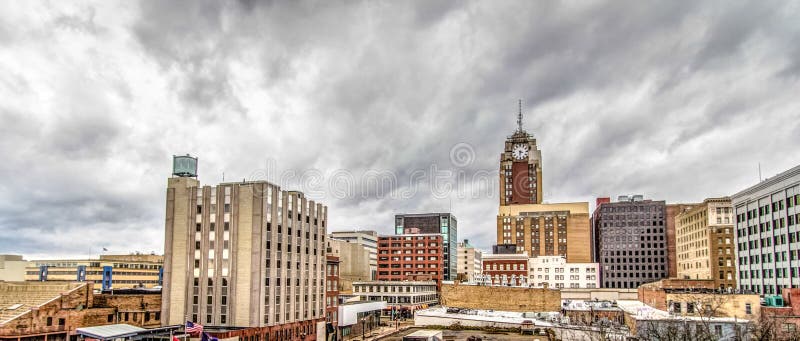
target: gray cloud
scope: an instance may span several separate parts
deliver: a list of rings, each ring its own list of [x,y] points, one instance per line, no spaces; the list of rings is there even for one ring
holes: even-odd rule
[[[800,25],[796,6],[778,2],[625,2],[591,3],[384,2],[340,3],[324,2],[196,1],[174,2],[142,1],[85,5],[32,3],[22,6],[0,5],[0,42],[11,48],[0,51],[1,128],[0,233],[5,234],[0,250],[41,256],[89,254],[86,245],[106,244],[118,252],[163,250],[164,189],[172,154],[191,153],[200,157],[200,178],[203,183],[259,178],[277,179],[282,171],[294,171],[299,177],[283,179],[284,188],[306,189],[330,206],[331,229],[369,228],[390,234],[394,213],[452,210],[459,219],[460,236],[485,249],[494,242],[497,161],[505,138],[515,130],[516,99],[525,101],[525,127],[536,136],[544,157],[544,188],[547,201],[592,201],[598,196],[637,193],[671,201],[691,201],[732,193],[755,183],[757,162],[768,176],[795,165],[800,156],[798,90]],[[349,191],[360,194],[335,199],[335,187],[305,188],[299,176],[313,169],[326,180],[343,171],[359,181]],[[429,174],[432,167],[455,174],[443,181],[459,190],[443,196],[432,189]],[[396,184],[394,196],[370,185],[363,174],[391,174]],[[461,142],[472,147],[471,163],[454,166],[450,150]]]

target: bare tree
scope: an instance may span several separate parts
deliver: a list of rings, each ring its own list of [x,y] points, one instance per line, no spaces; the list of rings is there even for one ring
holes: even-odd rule
[[[754,321],[751,321],[748,326],[748,331],[753,341],[800,341],[800,330],[786,328],[790,325],[794,326],[794,323],[790,322],[786,322],[785,318],[771,314],[766,313],[762,313],[759,319]]]
[[[689,340],[694,341],[715,341],[720,339],[747,340],[746,330],[735,324],[726,330],[714,319],[723,316],[722,311],[730,299],[730,295],[708,293],[704,291],[690,292],[679,295],[681,301],[667,302],[671,313],[671,317],[650,320],[640,325],[641,330],[637,334],[646,340],[667,341]],[[674,307],[677,302],[679,308],[674,312]],[[680,308],[686,306],[685,312]]]

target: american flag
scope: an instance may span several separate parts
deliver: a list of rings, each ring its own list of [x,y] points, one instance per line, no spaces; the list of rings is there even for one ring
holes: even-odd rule
[[[201,333],[203,330],[203,326],[199,324],[193,323],[187,320],[185,328],[186,333],[193,334]]]

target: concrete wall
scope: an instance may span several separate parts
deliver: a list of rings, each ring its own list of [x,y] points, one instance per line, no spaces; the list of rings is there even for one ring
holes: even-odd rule
[[[504,311],[529,312],[559,311],[561,306],[561,296],[559,291],[547,289],[503,287],[497,286],[479,286],[455,284],[444,284],[441,288],[441,297],[440,301],[442,305],[463,308],[500,310]]]

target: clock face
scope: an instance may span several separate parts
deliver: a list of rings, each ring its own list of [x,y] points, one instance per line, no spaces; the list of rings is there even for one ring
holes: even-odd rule
[[[518,145],[514,145],[512,149],[512,153],[513,157],[519,160],[524,159],[528,154],[528,146],[523,144],[516,144]]]

